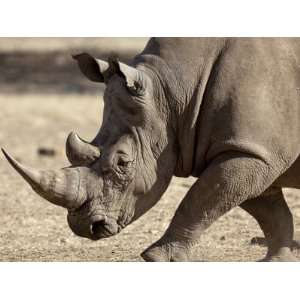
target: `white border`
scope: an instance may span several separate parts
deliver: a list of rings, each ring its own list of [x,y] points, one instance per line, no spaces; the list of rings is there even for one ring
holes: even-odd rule
[[[300,33],[298,1],[290,0],[281,1],[273,0],[251,0],[246,1],[234,0],[211,0],[207,1],[195,0],[186,0],[182,1],[172,0],[110,0],[103,1],[95,0],[76,1],[58,0],[46,1],[28,0],[24,1],[9,0],[1,2],[0,19],[0,36],[121,36],[257,36],[298,36]]]
[[[297,264],[281,263],[187,263],[154,263],[150,264],[144,263],[24,263],[20,264],[14,263],[2,263],[0,275],[1,288],[0,295],[2,299],[73,299],[128,299],[132,300],[139,299],[147,300],[172,299],[226,299],[230,300],[239,299],[247,300],[260,299],[294,299],[298,292],[299,277],[295,276],[299,268]]]

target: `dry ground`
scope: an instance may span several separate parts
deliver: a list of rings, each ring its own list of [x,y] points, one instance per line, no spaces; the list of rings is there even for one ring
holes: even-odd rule
[[[65,210],[48,203],[35,194],[25,182],[18,176],[1,155],[0,160],[0,261],[140,261],[140,253],[148,246],[162,235],[179,202],[193,181],[193,178],[185,179],[174,178],[168,190],[158,204],[144,216],[115,237],[95,242],[80,238],[74,235],[67,226]],[[24,96],[8,95],[1,95],[0,100],[0,146],[6,148],[16,157],[28,165],[40,168],[59,168],[68,164],[64,152],[64,145],[67,134],[72,130],[76,130],[83,138],[90,139],[97,133],[101,119],[102,104],[101,97],[70,95],[61,96],[29,95]],[[206,261],[254,261],[259,259],[264,255],[266,248],[249,244],[253,236],[261,235],[260,231],[254,220],[240,209],[236,208],[228,214],[220,219],[203,235],[202,245],[199,249],[200,259]],[[300,227],[300,192],[295,190],[286,190],[288,202],[293,211],[296,226]],[[41,146],[54,148],[58,154],[53,157],[42,157],[38,155],[37,150]]]

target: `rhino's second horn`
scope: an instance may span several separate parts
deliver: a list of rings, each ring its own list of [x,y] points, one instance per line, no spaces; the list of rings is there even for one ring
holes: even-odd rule
[[[74,166],[86,165],[89,164],[94,161],[100,157],[100,152],[99,148],[85,141],[79,137],[76,133],[72,132],[71,132],[68,137],[66,143],[66,154],[70,163]]]
[[[2,148],[2,151],[9,162],[13,167],[31,186],[37,193],[50,202],[54,204],[70,209],[77,208],[82,205],[85,200],[85,195],[83,195],[82,190],[79,186],[80,180],[80,175],[77,168],[67,168],[56,171],[41,171],[30,168],[23,165],[17,161],[12,157]]]

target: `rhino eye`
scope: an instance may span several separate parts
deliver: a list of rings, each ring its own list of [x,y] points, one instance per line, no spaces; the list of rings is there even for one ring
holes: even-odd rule
[[[135,81],[133,86],[128,86],[127,88],[130,94],[134,96],[143,96],[144,94],[144,90],[142,84],[137,81]]]
[[[127,167],[130,162],[131,161],[128,161],[124,160],[121,156],[118,160],[117,165],[120,167]]]
[[[117,166],[122,168],[124,167],[128,167],[131,162],[131,161],[127,156],[123,156],[121,154],[118,158],[117,162]]]

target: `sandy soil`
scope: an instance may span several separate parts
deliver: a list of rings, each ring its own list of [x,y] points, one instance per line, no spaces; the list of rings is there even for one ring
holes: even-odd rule
[[[140,253],[148,246],[162,235],[180,200],[193,182],[192,178],[184,179],[174,178],[168,190],[158,204],[144,216],[115,237],[96,242],[91,241],[77,237],[71,232],[66,223],[66,210],[48,203],[35,194],[7,163],[2,155],[0,158],[0,174],[1,178],[0,201],[0,261],[140,261]],[[6,148],[16,157],[28,165],[40,168],[59,168],[68,164],[64,152],[64,146],[67,135],[71,130],[76,130],[83,138],[90,139],[97,133],[101,119],[102,104],[101,97],[70,95],[57,96],[33,95],[20,96],[4,95],[0,97],[1,116],[0,121],[0,146]],[[225,216],[220,219],[203,235],[202,245],[199,249],[199,260],[210,261],[254,261],[260,259],[264,254],[267,248],[250,244],[251,237],[262,234],[253,219],[240,209],[236,208]],[[294,213],[296,226],[300,226],[300,192],[295,190],[286,190],[287,199]],[[57,155],[53,157],[40,157],[37,152],[38,147],[48,147],[56,149]]]

